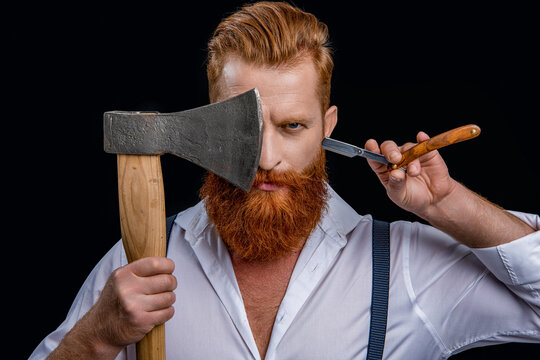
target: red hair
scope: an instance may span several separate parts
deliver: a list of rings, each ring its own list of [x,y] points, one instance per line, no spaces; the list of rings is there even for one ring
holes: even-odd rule
[[[332,51],[330,47],[327,26],[313,15],[283,2],[272,2],[262,1],[242,8],[223,20],[218,26],[208,44],[207,75],[208,76],[210,101],[215,102],[220,90],[218,83],[227,56],[233,55],[239,56],[246,61],[259,66],[293,66],[305,58],[311,58],[319,77],[319,85],[317,91],[319,95],[323,114],[329,108],[331,75],[333,68]]]

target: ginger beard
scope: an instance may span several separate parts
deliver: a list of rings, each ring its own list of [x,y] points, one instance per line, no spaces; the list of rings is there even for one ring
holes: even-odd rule
[[[201,198],[205,200],[207,214],[231,252],[246,261],[269,261],[276,260],[302,248],[305,242],[317,224],[326,206],[327,194],[327,177],[324,150],[321,150],[315,160],[300,173],[292,170],[281,173],[258,169],[251,192],[246,193],[215,174],[208,172],[200,192]],[[263,191],[256,188],[266,181],[282,187],[275,191]]]

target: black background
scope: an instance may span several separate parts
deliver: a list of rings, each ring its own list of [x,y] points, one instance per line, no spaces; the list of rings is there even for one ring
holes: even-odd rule
[[[42,338],[61,323],[80,286],[95,264],[120,237],[117,198],[115,156],[103,153],[102,114],[110,110],[155,110],[168,113],[208,104],[205,69],[206,43],[221,18],[245,2],[238,1],[209,2],[201,1],[169,5],[149,4],[103,5],[79,2],[64,6],[26,3],[16,9],[6,9],[8,43],[3,56],[8,62],[4,68],[5,106],[4,118],[5,203],[8,216],[5,220],[4,292],[10,301],[8,316],[24,339],[23,356],[28,356]],[[537,163],[538,89],[537,65],[538,28],[533,9],[518,5],[487,3],[431,3],[387,2],[367,3],[295,1],[297,5],[328,24],[335,55],[332,101],[339,109],[339,123],[332,137],[362,146],[371,137],[378,140],[413,141],[419,129],[433,135],[464,124],[476,123],[483,129],[480,138],[441,150],[453,177],[494,202],[508,209],[537,213],[539,174]],[[419,220],[394,206],[364,161],[328,154],[330,183],[359,213],[385,220]],[[162,157],[168,216],[196,203],[203,171],[184,160],[167,155]],[[454,359],[530,358],[539,345],[506,345],[467,351]]]

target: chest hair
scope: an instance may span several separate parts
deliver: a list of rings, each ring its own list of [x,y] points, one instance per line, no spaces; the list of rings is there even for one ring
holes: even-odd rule
[[[277,312],[284,296],[297,260],[300,252],[295,252],[288,257],[270,262],[260,263],[246,262],[232,257],[233,266],[244,304],[250,327],[262,359],[264,359],[270,339]]]

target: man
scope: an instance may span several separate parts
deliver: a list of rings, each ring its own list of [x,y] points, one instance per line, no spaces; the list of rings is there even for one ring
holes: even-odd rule
[[[120,242],[100,261],[79,292],[65,322],[39,345],[30,359],[51,358],[134,359],[134,344],[157,324],[166,323],[167,359],[360,359],[366,357],[371,299],[371,216],[360,216],[328,186],[321,140],[331,134],[337,122],[337,108],[329,104],[332,61],[326,26],[313,16],[286,4],[261,2],[241,9],[220,23],[209,44],[208,73],[211,102],[219,101],[257,87],[261,95],[264,120],[263,147],[257,177],[249,195],[209,173],[201,190],[202,202],[178,215],[171,233],[167,258],[147,258],[128,264]],[[393,202],[429,222],[433,227],[416,223],[396,222],[391,225],[391,252],[390,293],[387,333],[384,355],[388,359],[441,359],[471,347],[503,341],[540,341],[540,264],[537,256],[540,246],[540,218],[536,215],[510,213],[486,201],[451,178],[442,157],[434,151],[411,163],[405,172],[398,170],[388,172],[385,166],[369,162]],[[390,162],[397,162],[411,143],[400,146],[389,140],[381,144],[369,139],[365,148],[383,154]],[[428,140],[428,134],[419,132],[416,141]]]

